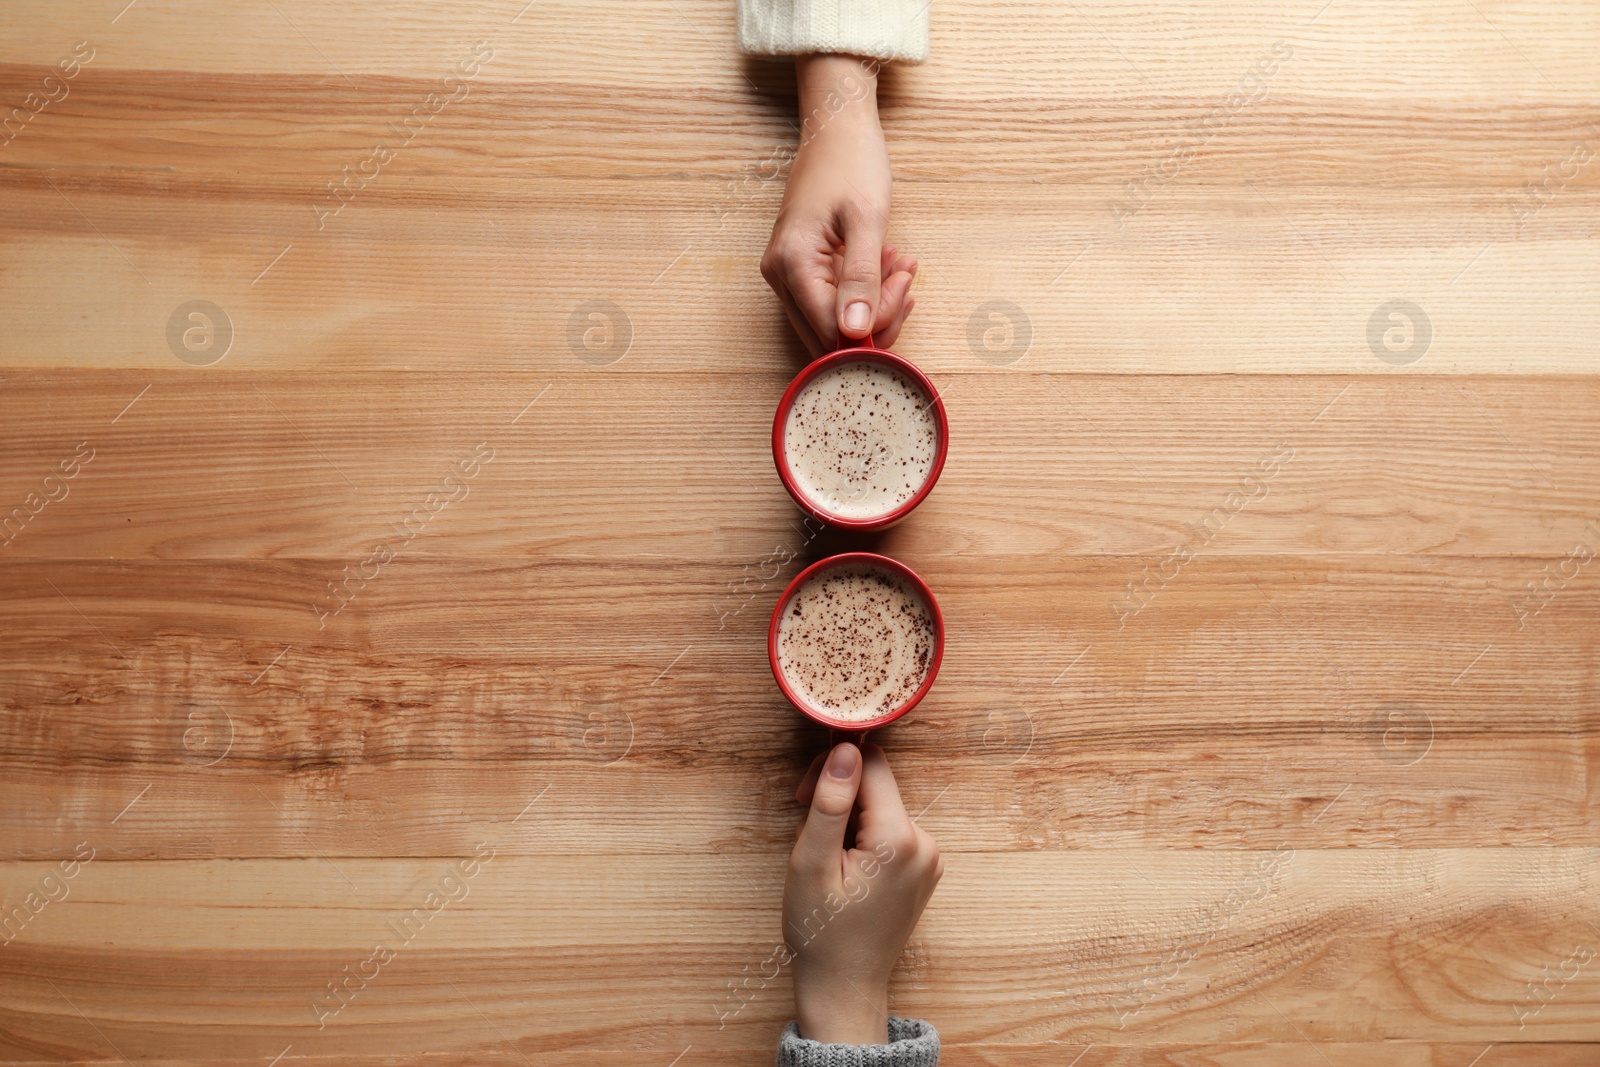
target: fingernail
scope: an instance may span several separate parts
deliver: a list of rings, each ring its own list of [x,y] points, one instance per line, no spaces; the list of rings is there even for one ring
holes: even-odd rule
[[[868,303],[857,301],[847,305],[844,312],[843,321],[846,330],[861,331],[868,329],[871,321],[871,310]]]
[[[854,775],[859,758],[859,753],[853,745],[846,743],[836,747],[830,756],[827,766],[828,774],[832,777],[840,779],[848,779]]]

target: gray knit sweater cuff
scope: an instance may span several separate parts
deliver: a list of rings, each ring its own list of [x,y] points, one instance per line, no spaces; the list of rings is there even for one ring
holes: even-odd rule
[[[796,1022],[790,1022],[783,1032],[778,1049],[777,1067],[936,1067],[939,1057],[939,1039],[936,1029],[925,1021],[891,1016],[888,1021],[888,1044],[860,1045],[828,1044],[799,1037]]]

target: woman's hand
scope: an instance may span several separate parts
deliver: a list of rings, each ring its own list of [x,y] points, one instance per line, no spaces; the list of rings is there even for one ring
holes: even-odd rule
[[[944,870],[935,841],[908,817],[882,748],[841,743],[824,758],[819,755],[797,790],[796,799],[810,808],[802,817],[787,873],[784,898],[784,936],[793,956],[797,1024],[801,1037],[829,1043],[886,1044],[889,975]],[[850,827],[854,828],[854,847],[847,848]]]
[[[792,325],[814,357],[840,346],[841,337],[864,339],[871,333],[882,347],[893,343],[915,302],[907,295],[917,262],[885,244],[889,220],[892,178],[876,103],[877,62],[840,55],[797,56],[801,131],[782,206],[760,266],[763,274],[784,305]]]

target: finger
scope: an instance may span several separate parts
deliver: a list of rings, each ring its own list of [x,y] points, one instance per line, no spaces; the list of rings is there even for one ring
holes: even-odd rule
[[[839,871],[846,830],[862,777],[862,757],[855,745],[845,742],[833,748],[815,788],[810,810],[795,847],[793,858],[801,867],[819,873]]]
[[[912,281],[912,276],[907,272],[899,272],[887,275],[882,285],[878,315],[873,327],[875,335],[881,332],[900,315]]]
[[[797,803],[809,807],[811,803],[816,782],[828,752],[824,751],[816,756],[803,776],[796,790],[795,796]]]
[[[795,286],[792,293],[796,314],[806,323],[806,335],[815,342],[814,354],[821,355],[841,347],[834,313],[835,291],[830,282],[816,280],[808,280]]]
[[[903,321],[910,276],[904,272],[887,275],[882,287],[878,315],[873,327],[873,336],[879,347],[888,347],[893,344],[899,323]],[[891,333],[891,326],[897,327]]]
[[[854,848],[858,826],[858,812],[853,811],[849,821],[846,826],[842,846],[843,851]],[[802,836],[810,813],[807,809],[800,814],[796,824],[796,841]]]
[[[820,252],[798,244],[784,254],[781,267],[781,279],[798,312],[807,323],[812,336],[816,338],[818,355],[838,347],[838,332],[836,320],[836,292],[834,281],[838,271],[831,251]]]
[[[882,328],[878,335],[880,347],[888,348],[893,346],[907,318],[917,302],[914,297],[907,296],[894,319]]]
[[[781,279],[773,283],[774,292],[779,296],[792,327],[802,342],[813,357],[819,357],[827,350],[810,323],[800,309],[788,288]]]
[[[876,210],[869,207],[864,210],[853,210],[844,221],[845,246],[837,296],[838,327],[842,333],[853,338],[862,338],[868,335],[875,320],[880,296],[881,264],[887,222]]]
[[[819,262],[808,264],[808,257],[802,244],[793,239],[781,242],[776,233],[760,263],[761,273],[781,302],[793,329],[814,359],[828,350],[790,287],[807,276],[807,270],[813,277],[829,273],[829,267]],[[831,303],[831,288],[820,306],[829,307]],[[832,334],[832,315],[827,318],[828,336]]]
[[[898,254],[894,246],[885,246],[885,253],[881,266],[881,275],[885,280],[892,274],[903,271],[915,276],[918,264],[915,256]]]
[[[895,246],[884,244],[881,254],[879,272],[881,278],[887,279],[894,271],[894,263],[897,258]]]
[[[883,750],[878,745],[865,746],[861,786],[859,792],[859,822],[858,847],[869,849],[880,841],[887,841],[898,849],[901,843],[914,841],[916,828],[904,806],[895,780]]]

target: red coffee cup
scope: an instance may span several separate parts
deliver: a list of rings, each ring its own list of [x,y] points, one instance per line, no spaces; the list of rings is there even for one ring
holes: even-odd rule
[[[944,646],[944,622],[937,602],[929,586],[911,568],[887,556],[869,552],[848,552],[827,557],[807,567],[788,584],[775,607],[769,627],[768,643],[769,663],[778,687],[793,706],[811,720],[834,730],[855,735],[861,735],[899,719],[919,703],[931,688],[940,668]],[[926,604],[933,623],[933,642],[928,668],[919,688],[904,703],[887,713],[866,721],[855,721],[835,718],[808,703],[786,678],[779,657],[779,634],[781,620],[796,594],[815,576],[826,570],[849,565],[864,565],[879,568],[903,580]]]
[[[932,490],[943,468],[948,450],[948,423],[941,397],[932,382],[911,362],[885,349],[877,348],[870,336],[864,344],[853,344],[817,359],[795,376],[781,399],[774,420],[772,442],[775,464],[782,484],[799,506],[810,515],[837,528],[862,532],[885,529],[898,523],[913,511]],[[938,438],[934,461],[923,483],[910,498],[888,513],[878,516],[855,518],[832,513],[804,493],[786,459],[785,436],[789,416],[797,397],[819,375],[843,363],[868,362],[884,366],[908,379],[929,399]]]

